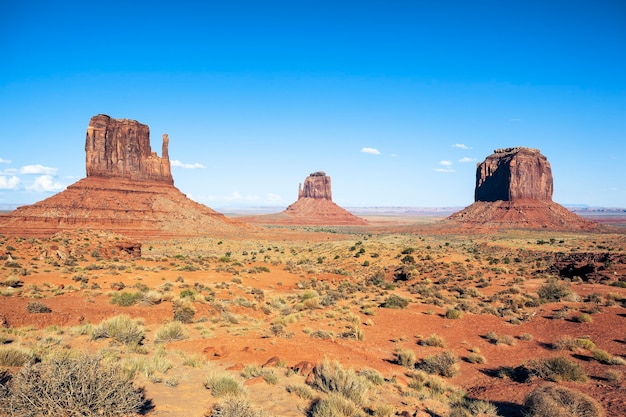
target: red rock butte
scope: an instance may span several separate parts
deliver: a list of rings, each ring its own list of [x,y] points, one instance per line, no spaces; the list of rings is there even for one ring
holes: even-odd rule
[[[135,239],[198,236],[226,236],[241,233],[242,229],[251,227],[230,219],[201,204],[194,202],[174,186],[168,152],[169,137],[163,134],[162,154],[160,158],[150,147],[149,127],[134,120],[116,119],[101,114],[91,118],[87,129],[85,145],[87,177],[69,186],[64,191],[32,205],[19,207],[14,211],[0,217],[0,233],[13,236],[32,237],[48,237],[59,232],[83,229],[112,231]]]
[[[547,229],[564,230],[592,230],[600,227],[597,223],[586,220],[552,201],[553,187],[553,179],[550,165],[545,156],[537,149],[521,147],[515,147],[496,150],[477,166],[476,175],[475,202],[461,211],[450,216],[442,225],[462,229],[499,228]]]
[[[336,204],[332,201],[331,178],[321,171],[310,174],[305,180],[303,184],[299,184],[298,195],[298,200],[289,206],[281,213],[247,217],[240,218],[245,221],[262,224],[293,225],[301,225],[356,226],[369,224],[366,220],[356,216]]]

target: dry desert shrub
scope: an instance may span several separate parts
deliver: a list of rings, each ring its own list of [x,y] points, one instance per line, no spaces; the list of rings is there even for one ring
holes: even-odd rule
[[[102,338],[109,338],[119,343],[127,345],[137,345],[141,343],[144,337],[144,331],[138,323],[138,321],[132,319],[126,315],[119,315],[103,321],[96,327],[92,330],[92,339],[95,340]]]
[[[314,401],[310,407],[308,415],[311,417],[365,417],[364,413],[358,406],[348,399],[341,395],[336,393],[331,393],[325,398]]]
[[[38,301],[32,301],[34,302],[29,302],[26,306],[26,310],[30,313],[49,313],[53,311],[49,308],[49,307],[42,303]]]
[[[539,417],[560,417],[564,416],[573,417],[604,417],[605,413],[600,404],[594,399],[578,391],[561,386],[555,385],[545,385],[537,388],[530,392],[526,398],[524,404],[527,409],[528,416]]]
[[[526,368],[531,376],[538,377],[545,380],[557,382],[565,381],[584,382],[588,381],[588,375],[582,366],[575,362],[565,357],[561,356],[557,357],[538,359],[529,361],[524,367]]]
[[[189,323],[193,322],[193,318],[196,312],[195,307],[188,301],[184,301],[180,300],[173,303],[173,316],[174,320],[184,323]]]
[[[416,356],[414,351],[409,349],[402,349],[398,348],[395,353],[396,357],[396,362],[400,365],[409,368],[414,368],[416,360]]]
[[[465,398],[461,401],[457,402],[451,406],[448,417],[497,417],[499,416],[497,408],[495,405],[487,401],[477,400],[472,400]]]
[[[248,399],[240,396],[228,396],[223,400],[216,404],[209,415],[209,417],[263,417],[267,415],[259,410],[255,410],[250,403]]]
[[[205,380],[204,384],[205,388],[211,390],[212,395],[216,397],[225,397],[227,396],[232,397],[244,395],[244,388],[240,381],[228,374],[216,375],[211,375]]]
[[[430,336],[424,339],[420,340],[420,345],[434,347],[445,347],[445,343],[444,339],[440,336],[436,334],[431,334]]]
[[[188,336],[181,322],[177,321],[173,321],[165,324],[156,331],[155,338],[155,342],[160,343],[169,343],[174,341],[186,339]]]
[[[352,369],[344,370],[340,363],[337,361],[330,362],[326,357],[322,362],[316,365],[313,370],[313,378],[310,384],[315,388],[326,393],[335,393],[341,395],[355,404],[360,406],[363,402],[366,394],[368,392],[369,386],[367,379],[355,373]]]
[[[140,411],[146,402],[141,391],[136,389],[118,366],[104,365],[100,358],[81,354],[74,357],[67,355],[53,357],[49,361],[27,366],[14,376],[9,387],[9,402],[10,415],[29,416],[64,416],[68,417],[125,416]]]
[[[418,366],[418,368],[428,373],[445,377],[453,377],[458,373],[460,368],[458,363],[458,359],[451,351],[446,351],[436,355],[424,358]]]
[[[36,359],[35,354],[31,351],[23,348],[15,347],[0,347],[0,366],[5,367],[18,367],[23,366],[29,363],[33,363]]]

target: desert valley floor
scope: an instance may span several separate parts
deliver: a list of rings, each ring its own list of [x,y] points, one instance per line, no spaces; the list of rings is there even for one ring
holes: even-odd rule
[[[141,258],[116,249],[117,234],[94,231],[64,232],[47,239],[0,237],[0,352],[2,384],[27,364],[67,351],[98,355],[105,363],[118,364],[148,400],[140,413],[150,416],[206,416],[229,395],[239,394],[258,415],[283,416],[323,415],[321,407],[337,400],[332,389],[323,386],[313,368],[332,368],[353,381],[355,396],[347,400],[352,411],[327,415],[422,416],[525,415],[524,400],[533,389],[551,383],[595,398],[609,416],[626,415],[626,235],[623,223],[601,232],[504,231],[476,234],[437,233],[433,218],[376,216],[365,226],[339,227],[268,227],[249,235],[142,241]],[[24,361],[9,364],[8,357],[19,357]],[[131,334],[112,331],[117,324]],[[551,365],[558,362],[569,371]]]

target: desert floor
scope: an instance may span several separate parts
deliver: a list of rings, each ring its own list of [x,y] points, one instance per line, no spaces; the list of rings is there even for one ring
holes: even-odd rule
[[[626,265],[618,263],[602,265],[611,276],[598,282],[576,276],[566,279],[553,269],[555,255],[581,252],[626,255],[626,228],[616,228],[605,233],[530,231],[502,231],[479,235],[439,235],[419,228],[434,219],[376,216],[369,227],[267,227],[264,239],[210,237],[142,242],[142,256],[138,259],[110,248],[119,237],[105,232],[89,231],[59,234],[49,239],[0,238],[0,349],[25,349],[42,360],[60,350],[88,352],[123,367],[151,403],[144,413],[150,416],[205,416],[222,398],[204,385],[208,379],[227,374],[240,381],[251,406],[273,416],[310,416],[313,402],[328,395],[312,386],[310,368],[328,358],[368,379],[368,391],[358,407],[366,415],[415,415],[446,416],[457,403],[479,400],[491,402],[501,416],[522,416],[525,395],[541,384],[558,383],[596,398],[609,416],[626,415],[626,287]],[[533,370],[532,361],[562,356],[583,367],[589,380],[578,382],[532,374],[521,379],[519,370]],[[120,314],[131,318],[144,336],[139,344],[128,344],[97,332],[105,321]],[[438,376],[424,371],[425,360],[446,352],[458,360],[451,375]],[[170,341],[159,332],[176,318],[184,323],[182,333]],[[560,291],[552,300],[544,298],[551,288]],[[40,312],[41,303],[52,311]]]

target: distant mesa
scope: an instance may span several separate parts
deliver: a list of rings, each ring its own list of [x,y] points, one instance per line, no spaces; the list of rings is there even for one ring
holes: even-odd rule
[[[497,149],[481,163],[477,165],[476,174],[475,202],[461,211],[453,214],[446,220],[461,229],[486,227],[573,230],[591,230],[597,228],[599,224],[584,219],[552,201],[553,189],[553,179],[550,165],[545,156],[537,149],[521,147]]]
[[[282,213],[245,217],[240,218],[251,223],[286,225],[327,225],[331,226],[342,225],[365,225],[369,223],[364,219],[356,216],[335,204],[332,200],[331,179],[322,170],[310,174],[298,188],[298,200],[289,206]]]
[[[169,138],[163,134],[162,154],[160,158],[151,150],[148,126],[133,120],[117,119],[101,114],[91,118],[87,129],[85,145],[87,177],[71,185],[64,191],[32,205],[19,207],[14,211],[0,217],[0,233],[13,236],[32,237],[49,237],[58,232],[78,230],[106,230],[139,239],[163,237],[175,237],[237,234],[249,226],[227,218],[211,209],[190,199],[175,187],[171,172],[168,152]]]

